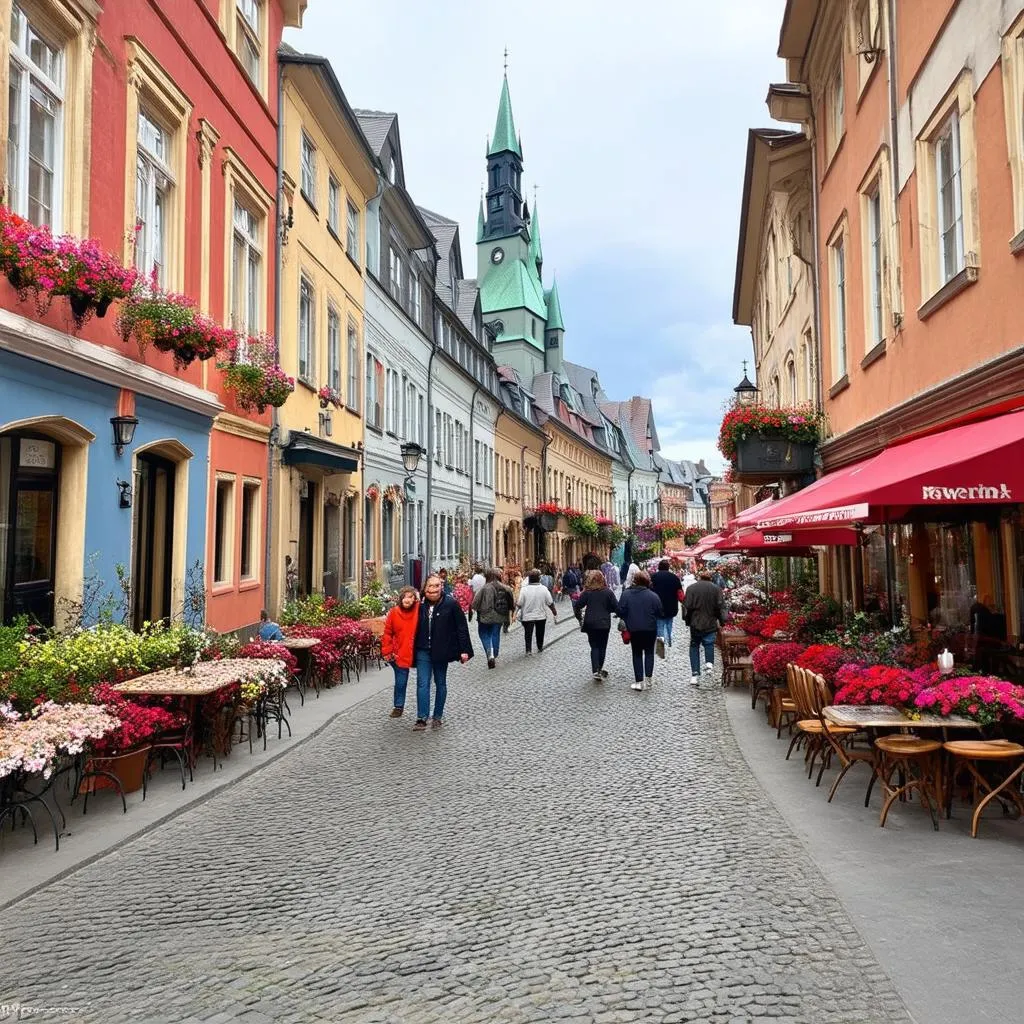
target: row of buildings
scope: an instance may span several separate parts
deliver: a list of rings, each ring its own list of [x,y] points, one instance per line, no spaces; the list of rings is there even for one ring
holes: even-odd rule
[[[1024,270],[1024,3],[981,0],[787,0],[778,44],[787,80],[768,86],[767,107],[778,125],[749,132],[733,309],[734,322],[751,327],[759,402],[784,406],[810,403],[825,416],[826,430],[817,451],[818,494],[832,493],[840,506],[841,482],[857,477],[860,544],[831,548],[824,562],[826,587],[857,607],[888,598],[916,625],[964,625],[979,604],[1004,625],[1002,640],[1024,635],[1024,528],[1017,477],[1024,451],[1014,411],[1024,407],[1024,340],[1017,314]],[[910,481],[922,473],[914,498],[898,507],[866,488]],[[762,497],[757,481],[740,479],[735,491],[739,509]],[[883,478],[880,462],[866,463],[883,452],[889,467],[906,458],[908,465]],[[784,493],[809,481],[781,477]],[[832,522],[844,522],[845,506],[832,509]]]
[[[523,155],[506,80],[487,154],[488,185],[475,235],[477,266],[466,272],[458,223],[417,204],[406,182],[397,115],[351,107],[329,62],[280,44],[284,28],[301,26],[307,0],[186,0],[172,9],[156,0],[0,0],[7,87],[4,199],[10,212],[62,235],[89,238],[244,337],[269,336],[271,351],[296,388],[283,406],[259,411],[240,401],[216,358],[177,364],[171,353],[125,341],[115,313],[77,325],[62,298],[44,304],[0,278],[0,622],[25,613],[46,624],[92,615],[113,593],[136,624],[202,611],[215,629],[243,629],[293,595],[358,593],[371,579],[401,583],[421,570],[475,558],[496,563],[567,562],[587,548],[578,538],[539,532],[530,511],[550,501],[619,521],[661,518],[704,525],[710,508],[706,467],[662,458],[649,399],[612,400],[594,370],[569,362],[557,283],[545,279],[538,212],[528,208],[522,183]]]

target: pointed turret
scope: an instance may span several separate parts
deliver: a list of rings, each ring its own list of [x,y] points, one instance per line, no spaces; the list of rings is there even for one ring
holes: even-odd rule
[[[479,207],[477,233],[477,242],[479,243],[483,240],[485,229],[485,218],[484,201],[481,196]]]
[[[545,370],[559,373],[562,369],[565,331],[557,286],[557,281],[553,281],[552,287],[545,295],[547,314],[545,333]]]
[[[535,203],[530,230],[530,243],[528,253],[528,266],[535,267],[538,278],[542,280],[543,253],[541,241],[538,206],[535,199]]]
[[[515,128],[508,86],[507,75],[503,82],[494,134],[486,156],[491,157],[503,152],[512,152],[522,159],[522,149]]]
[[[548,331],[558,330],[563,331],[565,330],[560,303],[559,295],[557,287],[557,280],[555,280],[546,295],[548,312],[547,327]]]

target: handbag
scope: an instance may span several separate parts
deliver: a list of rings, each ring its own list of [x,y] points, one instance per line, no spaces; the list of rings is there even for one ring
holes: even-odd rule
[[[629,645],[631,641],[631,637],[630,632],[626,629],[622,629],[621,634],[622,641],[624,645]]]

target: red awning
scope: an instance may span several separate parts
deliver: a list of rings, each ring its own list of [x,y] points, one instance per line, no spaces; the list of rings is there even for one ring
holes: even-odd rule
[[[719,533],[709,534],[702,538],[691,548],[683,552],[685,556],[699,558],[704,554],[716,549],[717,544],[728,539],[729,533],[717,532]]]
[[[717,550],[748,550],[768,554],[775,552],[786,555],[789,549],[828,546],[856,546],[858,542],[858,532],[851,527],[824,527],[790,531],[780,530],[749,530],[739,531],[730,539],[717,547]]]
[[[734,530],[741,527],[755,524],[762,516],[768,514],[767,510],[772,506],[778,503],[777,498],[769,497],[742,511],[729,521],[728,525],[729,529]]]
[[[873,458],[827,475],[807,488],[783,500],[756,522],[759,528],[801,527],[880,520],[886,508],[1012,503],[1024,501],[1024,410],[957,427],[893,446]]]

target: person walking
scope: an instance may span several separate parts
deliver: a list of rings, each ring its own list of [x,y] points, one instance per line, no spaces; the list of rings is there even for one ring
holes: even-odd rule
[[[540,570],[534,569],[529,573],[528,581],[521,589],[517,604],[519,618],[523,625],[525,641],[525,652],[528,657],[532,653],[533,636],[536,635],[538,653],[542,652],[543,648],[546,623],[546,614],[549,610],[556,624],[557,614],[553,598],[547,586],[543,585]]]
[[[681,581],[684,594],[687,592],[690,586],[697,582],[696,577],[688,567],[684,573]]]
[[[555,571],[552,565],[546,565],[541,572],[540,577],[540,583],[548,589],[549,593],[553,595],[555,581]]]
[[[655,651],[662,660],[665,656],[665,647],[672,647],[674,620],[679,611],[679,596],[682,592],[682,585],[679,577],[670,570],[671,562],[667,559],[660,559],[657,570],[651,578],[651,588],[661,600],[664,615],[658,619]]]
[[[381,643],[381,651],[384,661],[392,667],[394,674],[394,698],[390,717],[395,718],[401,717],[404,711],[409,673],[414,664],[416,635],[419,616],[419,595],[414,587],[406,586],[399,591],[397,603],[389,612],[385,620]]]
[[[442,725],[447,693],[447,673],[449,664],[454,662],[467,663],[473,654],[466,617],[458,603],[452,596],[444,593],[442,579],[437,575],[432,575],[425,581],[423,599],[420,605],[415,638],[415,664],[417,676],[417,716],[414,731],[426,730],[430,717],[431,685],[433,681],[435,691],[432,724],[435,729]]]
[[[618,601],[618,614],[630,636],[630,640],[635,681],[630,688],[639,691],[649,689],[653,681],[654,658],[658,619],[664,617],[661,599],[650,588],[650,577],[644,572],[639,570],[634,574],[632,587],[625,589]]]
[[[713,674],[715,641],[718,629],[726,623],[726,608],[722,590],[712,582],[710,572],[702,571],[697,580],[686,591],[683,604],[683,617],[690,631],[690,642],[689,649],[691,668],[691,684],[698,687],[701,679],[700,650],[703,646],[705,656],[704,673],[709,675]]]
[[[493,669],[499,654],[502,626],[507,625],[514,608],[514,595],[512,589],[501,581],[501,575],[497,570],[491,569],[486,573],[486,583],[473,598],[472,609],[477,615],[479,637],[487,659],[488,668]]]
[[[619,605],[614,593],[608,586],[602,570],[593,570],[586,573],[583,590],[575,604],[574,610],[582,630],[587,636],[590,648],[592,677],[598,683],[609,676],[604,668],[611,625],[611,615],[619,615]]]
[[[470,586],[473,592],[474,596],[486,585],[487,580],[482,566],[477,562],[473,567],[473,574],[470,580]]]
[[[570,565],[563,574],[562,579],[562,589],[563,593],[567,594],[571,600],[575,600],[579,595],[582,585],[582,579],[578,570]]]
[[[614,592],[620,585],[620,580],[618,570],[610,560],[606,559],[599,568],[602,573],[607,587]]]
[[[636,574],[640,572],[640,568],[635,561],[631,561],[627,570],[623,585],[624,590],[631,588],[634,584]]]

